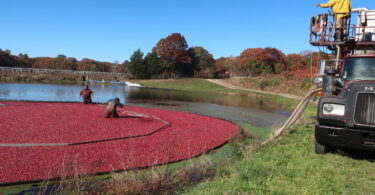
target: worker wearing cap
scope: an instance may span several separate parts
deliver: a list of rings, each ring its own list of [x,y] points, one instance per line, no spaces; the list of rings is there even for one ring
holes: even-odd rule
[[[106,110],[105,118],[107,118],[111,117],[111,116],[115,118],[119,118],[119,116],[116,109],[117,107],[118,106],[122,108],[123,108],[123,106],[120,102],[120,99],[118,98],[114,98],[116,99],[112,99],[108,100]]]
[[[347,20],[349,19],[351,10],[351,4],[350,0],[330,0],[328,3],[324,4],[317,4],[318,7],[326,8],[330,7],[332,10],[332,12],[336,14],[335,22],[336,34],[336,39],[337,41],[341,41],[342,37],[346,36],[347,30]]]

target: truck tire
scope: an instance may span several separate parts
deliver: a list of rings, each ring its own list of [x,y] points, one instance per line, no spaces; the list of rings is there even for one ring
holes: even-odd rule
[[[317,142],[315,142],[315,153],[318,154],[324,154],[328,152],[328,147],[320,144]]]

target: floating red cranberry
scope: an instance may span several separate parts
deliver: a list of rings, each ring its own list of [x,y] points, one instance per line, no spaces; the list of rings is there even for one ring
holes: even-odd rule
[[[237,132],[237,126],[229,122],[215,118],[194,114],[157,109],[126,106],[125,109],[135,113],[141,113],[156,117],[130,117],[129,115],[120,113],[120,116],[129,116],[117,119],[109,118],[104,118],[105,107],[97,105],[88,105],[73,103],[29,103],[7,102],[0,109],[0,158],[0,183],[13,183],[62,177],[62,175],[85,174],[95,174],[141,167],[182,160],[194,157],[204,152],[223,144]],[[56,143],[76,143],[100,140],[98,142],[76,145],[52,146],[40,146],[18,147],[10,146],[4,147],[4,144],[24,143],[29,144]],[[166,122],[171,123],[162,129]]]

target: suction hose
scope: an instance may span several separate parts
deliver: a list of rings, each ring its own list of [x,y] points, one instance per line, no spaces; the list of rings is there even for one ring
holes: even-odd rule
[[[296,108],[291,115],[280,129],[275,130],[269,138],[264,142],[260,145],[264,145],[274,140],[280,136],[287,131],[290,127],[294,125],[295,123],[300,117],[307,106],[314,95],[316,93],[323,90],[321,89],[323,88],[318,88],[310,91],[305,97],[299,104]]]

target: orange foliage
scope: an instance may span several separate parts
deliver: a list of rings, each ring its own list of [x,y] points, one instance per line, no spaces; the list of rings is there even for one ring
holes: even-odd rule
[[[301,69],[306,68],[305,57],[302,56],[298,54],[289,54],[286,56],[286,60],[287,64],[289,70],[294,71],[298,69]]]
[[[36,57],[38,58],[34,58],[32,65],[32,68],[47,69],[55,69],[56,67],[54,58],[48,57]]]
[[[173,61],[176,63],[191,63],[192,59],[187,50],[188,46],[186,41],[184,37],[179,33],[173,33],[167,37],[160,40],[155,47],[154,50],[159,56],[165,59]]]
[[[252,59],[254,59],[258,61],[262,62],[265,60],[265,56],[267,55],[264,49],[260,48],[250,48],[243,51],[238,58],[238,64],[240,68],[244,68],[248,62]]]
[[[262,64],[266,66],[270,66],[272,73],[277,73],[277,72],[286,70],[286,61],[285,54],[279,50],[275,48],[272,48],[268,47],[266,48],[250,48],[243,51],[240,55],[238,60],[239,62],[239,68],[244,69],[246,69],[247,64],[252,60],[256,60],[257,62]]]
[[[222,58],[216,59],[216,60],[214,64],[215,64],[215,70],[219,72],[224,72],[229,70],[229,67],[227,63],[226,62],[228,58],[220,57]]]

